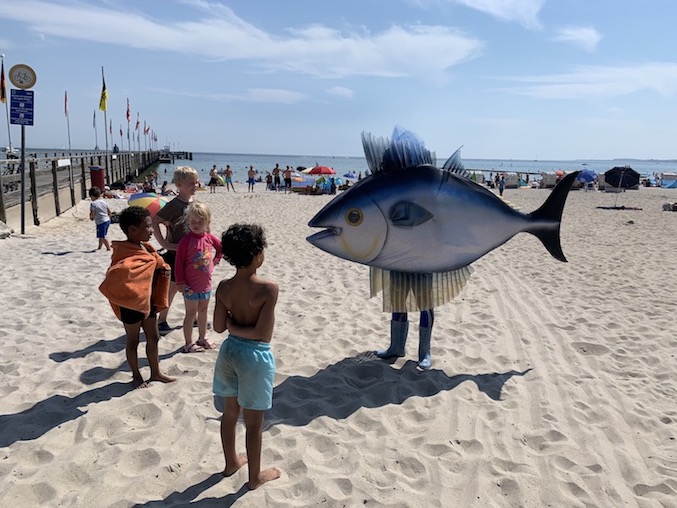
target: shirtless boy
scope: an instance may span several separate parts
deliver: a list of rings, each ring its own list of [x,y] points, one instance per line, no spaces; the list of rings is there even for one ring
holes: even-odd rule
[[[225,399],[221,425],[221,440],[226,463],[223,475],[231,476],[248,462],[249,475],[248,488],[254,490],[264,483],[281,477],[280,470],[275,467],[261,470],[262,429],[264,412],[272,407],[272,402],[275,362],[270,346],[274,324],[274,312],[278,294],[278,286],[274,282],[262,279],[256,273],[264,260],[265,236],[260,226],[236,224],[229,227],[222,237],[223,257],[238,270],[232,278],[221,281],[217,289],[213,323],[214,330],[220,333],[228,329],[230,334],[221,346],[215,367],[213,389],[215,395]],[[235,446],[236,426],[242,407],[246,432],[246,455],[236,453]]]

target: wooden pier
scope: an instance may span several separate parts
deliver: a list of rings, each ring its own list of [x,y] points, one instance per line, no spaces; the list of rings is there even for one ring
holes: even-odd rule
[[[112,183],[135,181],[155,164],[159,162],[160,151],[122,152],[118,153],[93,151],[89,152],[35,152],[27,153],[24,170],[25,176],[25,220],[37,226],[40,222],[59,215],[64,211],[74,206],[81,200],[86,199],[88,190],[91,185],[92,167],[96,171],[105,170],[105,182],[109,187]],[[18,231],[21,224],[21,159],[0,159],[0,220]],[[172,160],[184,158],[192,160],[192,152],[174,152]]]

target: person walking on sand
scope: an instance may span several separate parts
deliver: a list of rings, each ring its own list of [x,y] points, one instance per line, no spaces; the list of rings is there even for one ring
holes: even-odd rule
[[[172,269],[167,308],[160,311],[158,319],[159,323],[158,327],[160,334],[165,335],[174,329],[167,324],[167,316],[177,290],[174,270],[176,251],[178,244],[185,234],[185,230],[183,222],[185,210],[192,201],[199,181],[198,173],[194,168],[187,166],[178,166],[174,173],[173,180],[178,192],[177,196],[173,199],[153,217],[152,221],[154,234],[159,244],[167,251],[163,253],[163,258]],[[159,226],[164,225],[166,231],[166,235]]]
[[[149,243],[153,230],[150,213],[147,209],[135,206],[124,209],[120,215],[120,227],[128,239],[124,241],[114,241],[111,264],[99,289],[108,299],[117,317],[123,322],[126,334],[126,358],[133,377],[133,387],[144,388],[152,381],[168,383],[176,380],[160,372],[158,346],[160,337],[156,320],[157,311],[167,306],[170,272],[170,267]],[[151,374],[147,382],[143,380],[140,372],[137,352],[141,327],[146,335],[146,352]]]
[[[250,165],[250,167],[247,173],[248,177],[248,192],[254,192],[254,187],[256,175],[256,170],[254,170],[253,165]]]
[[[281,186],[280,184],[281,182],[280,178],[281,170],[279,166],[279,163],[276,163],[275,167],[272,171],[274,188],[275,191],[279,191]]]
[[[272,407],[272,399],[275,370],[275,360],[270,348],[274,325],[274,313],[279,291],[276,283],[258,277],[257,270],[264,261],[265,237],[261,226],[234,224],[222,236],[223,257],[237,269],[233,278],[221,281],[217,287],[213,324],[217,333],[228,329],[230,334],[221,346],[214,370],[213,392],[216,396],[224,398],[224,410],[221,421],[221,438],[225,461],[224,476],[230,476],[247,463],[249,471],[248,489],[255,489],[267,482],[280,478],[281,472],[276,466],[261,471],[262,428],[264,412]],[[236,427],[242,407],[246,432],[246,456],[235,452]]]
[[[229,165],[227,165],[224,173],[225,179],[225,184],[228,192],[230,191],[229,187],[232,188],[233,192],[235,192],[235,191],[232,180],[233,174],[233,172]]]
[[[203,352],[207,349],[215,349],[215,345],[206,338],[207,326],[207,312],[212,290],[212,275],[214,266],[219,264],[222,256],[221,249],[221,241],[209,231],[211,220],[211,214],[207,206],[201,203],[195,202],[186,207],[184,223],[188,232],[179,242],[176,253],[175,274],[177,289],[183,294],[185,306],[185,315],[183,326],[185,345],[183,349],[183,353]],[[193,325],[197,315],[199,339],[194,343],[192,339]]]
[[[504,175],[501,175],[498,184],[499,195],[502,196],[506,186]]]
[[[96,225],[96,233],[98,240],[98,250],[105,246],[107,251],[111,251],[111,245],[107,238],[107,234],[111,221],[111,212],[106,202],[101,199],[102,192],[96,185],[89,189],[89,195],[91,199],[89,220],[94,220]]]
[[[286,168],[283,173],[284,183],[284,191],[286,195],[287,191],[292,192],[292,179],[291,181],[292,174],[292,170],[290,166],[286,166]]]
[[[212,169],[210,171],[210,179],[209,181],[210,193],[216,193],[216,187],[218,186],[219,182],[218,177],[218,173],[216,165],[213,165]]]

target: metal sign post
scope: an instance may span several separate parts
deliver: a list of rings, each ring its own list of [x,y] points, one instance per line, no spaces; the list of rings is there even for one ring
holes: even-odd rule
[[[21,125],[21,160],[20,164],[21,178],[21,234],[25,234],[25,125],[33,126],[34,113],[34,92],[27,89],[33,87],[36,81],[36,75],[32,68],[24,64],[17,64],[12,67],[8,74],[11,83],[21,90],[11,89],[10,106],[10,123],[13,124]],[[35,195],[31,199],[38,199]]]

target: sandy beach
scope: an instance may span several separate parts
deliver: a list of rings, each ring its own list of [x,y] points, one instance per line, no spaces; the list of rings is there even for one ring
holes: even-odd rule
[[[306,223],[332,196],[283,195],[258,189],[251,195],[238,183],[238,194],[199,192],[196,198],[211,207],[215,235],[234,222],[257,222],[265,228],[269,245],[260,275],[276,280],[280,288],[273,344],[277,367],[273,409],[266,414],[262,465],[280,467],[283,477],[252,492],[245,490],[246,469],[224,479],[218,412],[210,392],[216,352],[181,354],[182,332],[176,329],[160,341],[161,366],[177,383],[132,391],[126,362],[124,329],[98,288],[111,259],[105,251],[97,251],[94,224],[88,220],[89,200],[38,227],[0,242],[0,292],[2,354],[0,358],[0,506],[153,507],[157,506],[330,507],[677,507],[677,269],[677,213],[661,211],[663,202],[677,202],[677,190],[646,188],[618,195],[618,204],[640,210],[602,210],[595,207],[614,205],[615,194],[571,191],[564,213],[561,236],[568,264],[554,260],[535,237],[522,233],[475,263],[471,280],[458,300],[437,309],[432,343],[433,369],[417,372],[418,315],[412,315],[406,356],[394,362],[380,361],[369,352],[387,345],[390,316],[382,312],[380,299],[369,299],[368,269],[317,250],[304,239],[313,232]],[[548,190],[506,190],[505,198],[529,213],[548,197]],[[171,325],[181,324],[184,303],[178,297],[168,316]],[[224,262],[214,272],[215,283],[235,272]],[[126,200],[106,200],[114,211],[124,209]],[[143,346],[139,350],[144,377],[149,374]],[[111,240],[125,238],[117,225],[111,226]],[[238,448],[244,451],[244,425],[239,425]],[[224,338],[211,330],[209,338],[220,344]]]

